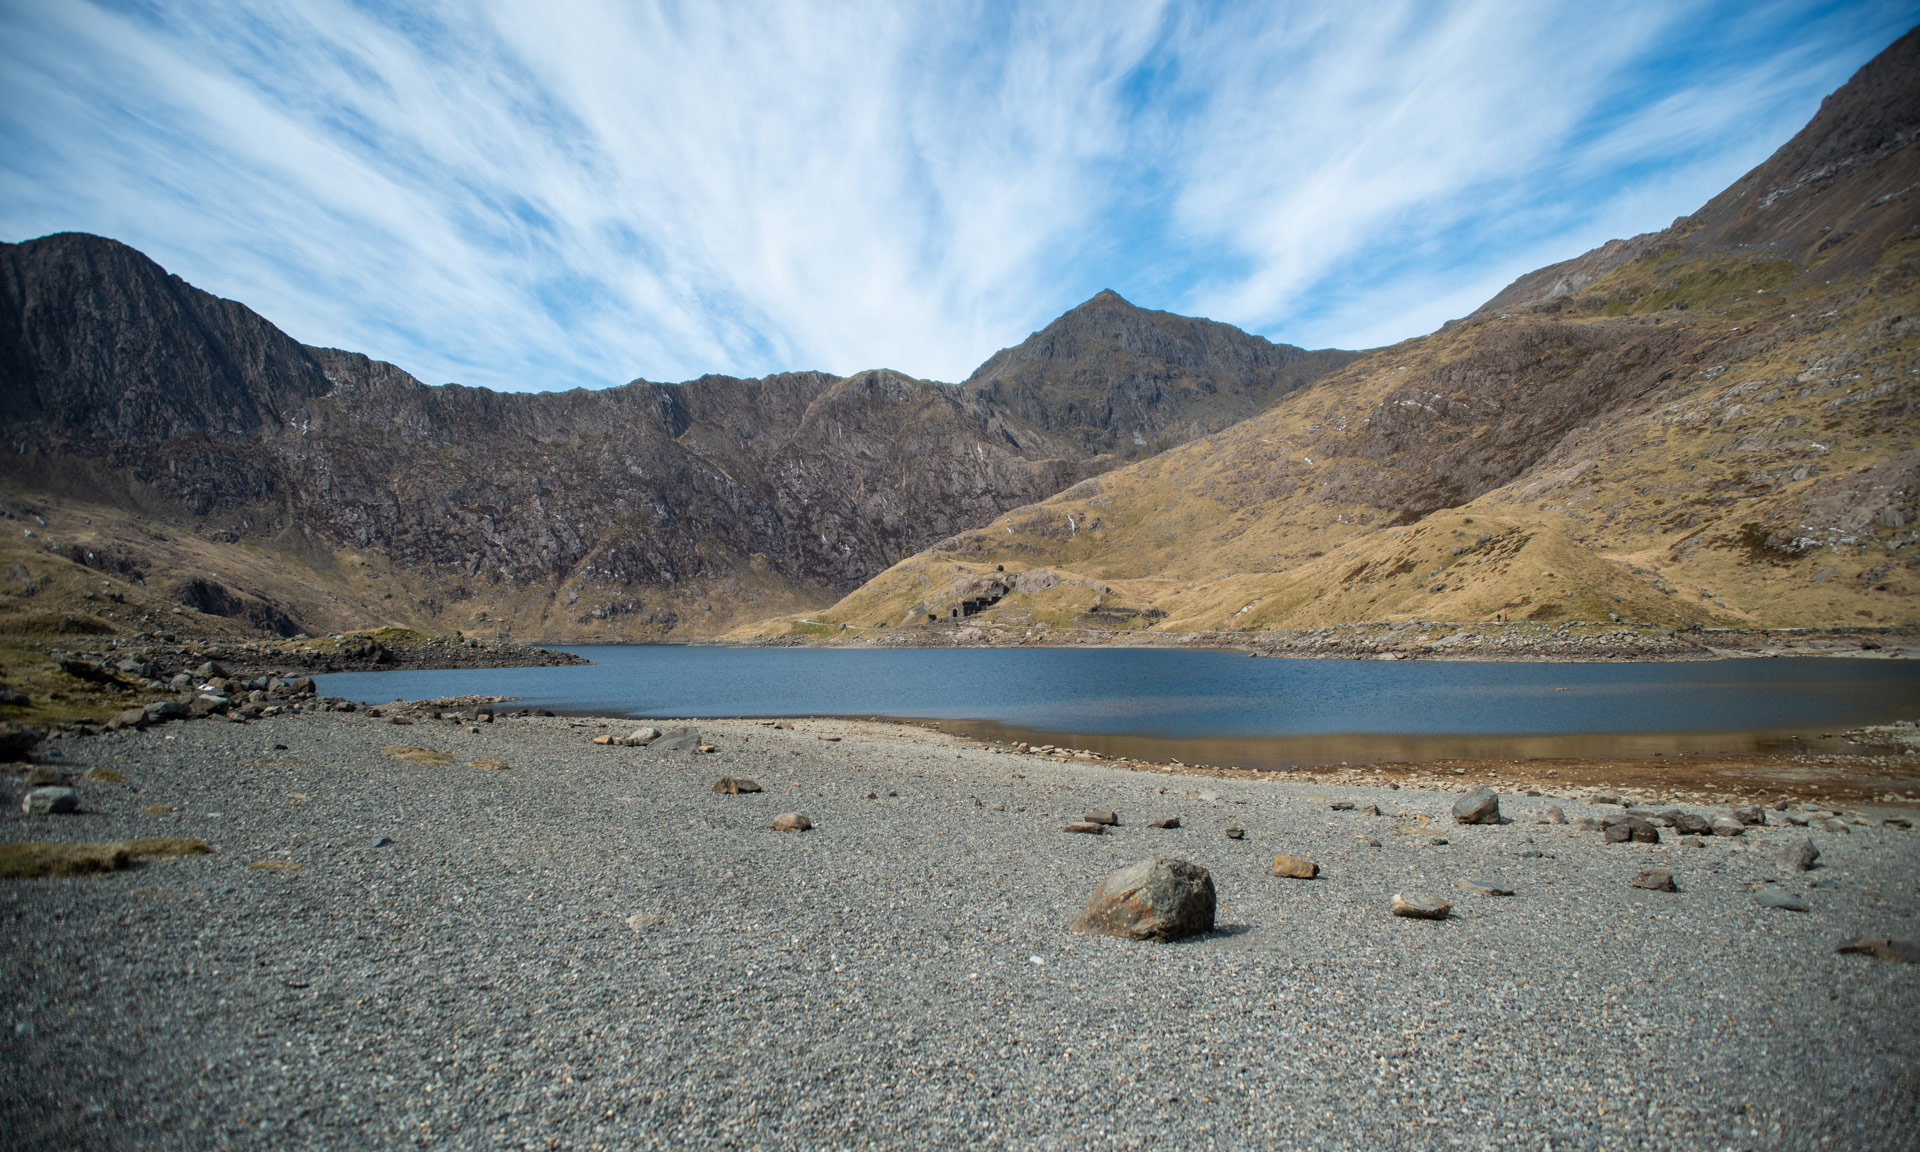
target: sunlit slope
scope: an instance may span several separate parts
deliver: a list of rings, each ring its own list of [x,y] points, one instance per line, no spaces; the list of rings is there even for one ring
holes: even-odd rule
[[[1369,356],[1222,432],[1083,483],[906,560],[824,613],[762,625],[760,634],[896,628],[961,617],[979,624],[1175,631],[1252,629],[1380,619],[1622,619],[1774,626],[1906,623],[1919,617],[1915,524],[1920,508],[1920,163],[1916,163],[1916,36],[1909,34],[1828,101],[1810,127],[1723,195],[1667,231],[1617,243],[1525,278],[1466,321]]]

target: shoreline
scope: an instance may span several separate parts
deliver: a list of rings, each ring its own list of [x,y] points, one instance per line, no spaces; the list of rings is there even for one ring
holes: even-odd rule
[[[1796,656],[1871,659],[1920,659],[1920,625],[1681,630],[1623,622],[1483,622],[1437,621],[1367,622],[1253,632],[1164,633],[1091,629],[980,626],[961,618],[893,631],[845,626],[834,636],[732,637],[689,642],[738,647],[959,648],[990,647],[1123,647],[1219,650],[1267,658],[1298,658],[1546,662],[1673,662],[1792,657]]]

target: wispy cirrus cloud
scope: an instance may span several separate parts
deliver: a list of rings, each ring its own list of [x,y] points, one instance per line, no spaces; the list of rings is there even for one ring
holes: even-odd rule
[[[123,238],[202,287],[245,301],[300,339],[366,350],[428,378],[511,388],[555,388],[815,367],[842,372],[881,365],[950,380],[1104,286],[1145,305],[1208,314],[1293,343],[1364,346],[1415,335],[1468,310],[1518,273],[1689,211],[1784,140],[1832,88],[1916,18],[1914,3],[1454,3],[1231,5],[766,3],[373,4],[336,0],[168,5],[22,0],[0,12],[0,229],[12,239],[72,228]]]

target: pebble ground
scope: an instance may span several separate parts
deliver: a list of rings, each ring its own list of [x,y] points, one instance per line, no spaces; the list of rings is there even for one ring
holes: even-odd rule
[[[0,1144],[10,1148],[1143,1148],[1913,1149],[1920,1141],[1920,967],[1834,953],[1846,936],[1920,937],[1920,833],[1870,824],[1814,835],[1823,867],[1783,876],[1774,856],[1805,830],[1775,825],[1699,846],[1604,843],[1600,832],[1532,823],[1550,802],[1575,818],[1604,810],[1563,798],[1501,796],[1506,825],[1453,826],[1448,792],[1189,776],[1008,755],[921,729],[830,721],[702,723],[715,754],[591,746],[590,736],[633,726],[565,718],[507,718],[482,726],[319,714],[62,739],[51,758],[75,774],[109,765],[126,783],[79,782],[83,815],[27,818],[8,780],[0,840],[202,836],[217,852],[98,876],[0,882]],[[1223,908],[1217,932],[1170,946],[1079,936],[1066,927],[1106,872],[1152,855],[1187,859],[1211,869]],[[1440,923],[1390,917],[1395,892],[1445,895],[1455,910]],[[1805,914],[1758,906],[1752,889],[1775,879],[1808,899]],[[1089,808],[1115,809],[1122,824],[1106,837],[1062,833]],[[1278,851],[1316,860],[1318,880],[1274,879],[1267,866]],[[434,747],[455,757],[439,767],[382,753],[388,744]],[[729,797],[707,789],[720,775],[754,776],[766,791]],[[1631,887],[1652,866],[1673,870],[1677,894]],[[1453,887],[1457,879],[1505,880],[1514,896],[1479,896]],[[813,832],[772,832],[781,811],[806,812]],[[1329,806],[1378,804],[1378,817]]]

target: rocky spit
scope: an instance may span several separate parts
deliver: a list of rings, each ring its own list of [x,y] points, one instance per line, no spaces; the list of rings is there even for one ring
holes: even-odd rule
[[[1895,944],[1836,951],[1850,938],[1920,939],[1920,836],[1899,818],[1704,808],[1633,815],[1590,794],[1496,795],[1497,824],[1447,791],[1215,776],[1016,754],[913,727],[834,721],[704,723],[633,747],[633,723],[510,714],[501,706],[424,710],[284,713],[240,723],[218,717],[50,739],[30,772],[5,778],[0,842],[199,837],[214,851],[92,875],[0,880],[0,1143],[9,1148],[1184,1148],[1911,1149],[1920,1098],[1920,968]],[[1172,943],[1083,934],[1070,927],[1108,876],[1162,857],[1204,868],[1218,898],[1213,930]],[[22,797],[60,777],[77,793],[77,813],[27,814]]]

